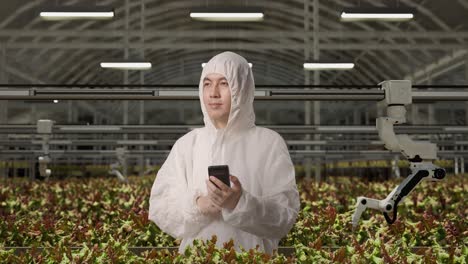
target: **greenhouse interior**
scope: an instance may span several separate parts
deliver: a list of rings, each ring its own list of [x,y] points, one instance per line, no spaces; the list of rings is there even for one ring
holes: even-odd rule
[[[0,263],[468,263],[468,172],[468,0],[333,0],[227,1],[149,0],[1,0],[0,9]]]

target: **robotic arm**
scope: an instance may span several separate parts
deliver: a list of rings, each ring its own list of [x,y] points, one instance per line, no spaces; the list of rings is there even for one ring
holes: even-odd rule
[[[384,143],[386,148],[392,151],[400,151],[410,162],[410,168],[412,173],[383,200],[378,200],[365,197],[358,197],[355,211],[352,217],[352,224],[354,229],[356,227],[362,214],[366,208],[370,208],[378,210],[382,212],[388,224],[392,224],[396,221],[398,204],[403,201],[408,194],[422,181],[439,181],[445,177],[445,170],[436,166],[431,162],[436,159],[437,147],[435,144],[428,142],[419,142],[411,140],[407,135],[396,135],[393,129],[393,124],[400,124],[406,122],[406,112],[405,105],[411,104],[411,81],[386,81],[382,83],[382,87],[385,91],[385,98],[387,106],[387,117],[381,117],[377,118],[376,123],[380,138]],[[392,219],[388,214],[393,214]]]

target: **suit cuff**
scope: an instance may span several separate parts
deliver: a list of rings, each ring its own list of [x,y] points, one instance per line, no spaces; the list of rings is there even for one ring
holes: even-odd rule
[[[232,210],[226,208],[222,208],[221,212],[222,214],[223,220],[227,222],[233,218],[235,216],[241,213],[246,210],[246,208],[248,205],[248,201],[250,194],[247,192],[242,188],[242,193],[238,202],[235,208]]]

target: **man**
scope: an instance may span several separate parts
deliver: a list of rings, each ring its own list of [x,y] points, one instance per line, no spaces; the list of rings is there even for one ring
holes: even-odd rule
[[[231,52],[224,52],[212,58],[203,69],[199,85],[199,92],[205,127],[193,130],[182,137],[175,143],[167,159],[159,171],[151,190],[149,218],[159,226],[161,230],[176,238],[183,239],[178,252],[183,253],[186,246],[191,245],[194,239],[210,240],[213,234],[217,236],[217,246],[221,247],[223,243],[233,239],[236,250],[255,248],[258,244],[260,250],[270,254],[276,249],[281,238],[286,236],[295,223],[300,205],[293,167],[286,144],[279,134],[271,130],[255,126],[255,117],[253,105],[255,85],[251,68],[243,57]],[[231,188],[214,177],[209,177],[207,168],[212,165],[229,165]]]

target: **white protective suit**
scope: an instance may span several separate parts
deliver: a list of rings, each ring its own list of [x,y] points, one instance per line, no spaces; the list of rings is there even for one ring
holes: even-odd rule
[[[183,253],[186,246],[192,245],[194,239],[211,239],[213,235],[217,235],[217,246],[221,247],[232,238],[237,252],[241,247],[247,250],[259,244],[259,249],[270,254],[276,249],[281,238],[286,236],[295,223],[300,205],[293,167],[286,144],[279,134],[269,129],[255,126],[255,117],[253,105],[255,87],[252,71],[244,58],[232,52],[224,52],[212,58],[203,69],[199,85],[199,94],[205,127],[193,130],[177,140],[164,164],[159,171],[152,188],[150,200],[149,219],[156,223],[161,230],[176,238],[182,239],[178,252]],[[219,218],[211,218],[201,213],[195,202],[196,197],[208,194],[205,181],[208,177],[208,169],[209,165],[228,165],[231,175],[238,177],[242,187],[242,196],[233,211],[223,208]],[[231,108],[227,126],[223,129],[216,129],[207,113],[203,101],[203,78],[210,73],[218,73],[225,76],[231,90]]]

